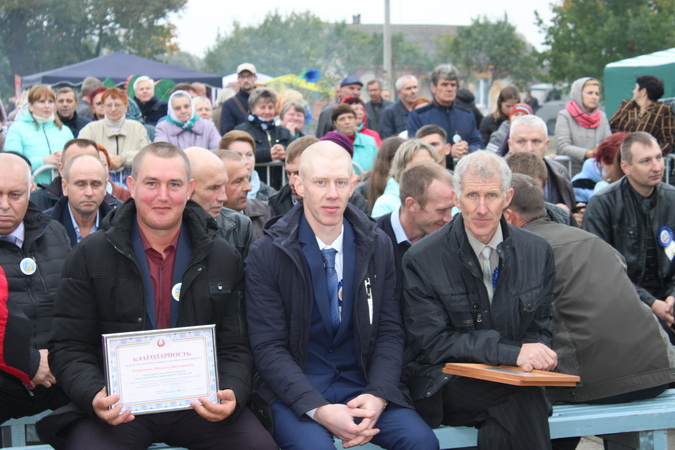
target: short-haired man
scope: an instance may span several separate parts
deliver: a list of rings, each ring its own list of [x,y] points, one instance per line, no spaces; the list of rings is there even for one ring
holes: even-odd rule
[[[227,199],[226,190],[228,179],[227,171],[222,160],[211,151],[203,148],[195,147],[186,148],[184,153],[188,156],[195,185],[191,199],[199,204],[217,222],[219,235],[237,249],[245,261],[248,250],[254,239],[252,223],[248,217],[240,213],[224,207]]]
[[[391,239],[393,245],[397,279],[397,293],[401,294],[403,279],[402,262],[403,256],[412,245],[452,220],[452,210],[454,206],[453,193],[453,177],[446,169],[433,162],[415,163],[403,171],[400,178],[400,192],[401,206],[395,211],[376,218],[376,223]]]
[[[258,173],[255,169],[256,159],[256,144],[255,140],[249,133],[239,130],[233,130],[223,135],[219,143],[219,149],[230,150],[240,154],[246,165],[250,177],[251,190],[248,194],[249,198],[257,199],[263,201],[267,201],[270,196],[274,195],[277,191],[266,183],[262,182]]]
[[[49,369],[47,343],[52,321],[52,314],[57,287],[60,280],[63,263],[70,249],[69,240],[63,227],[42,213],[29,202],[29,192],[31,181],[30,165],[16,154],[0,153],[0,164],[4,172],[0,180],[0,314],[3,318],[0,328],[0,416],[0,424],[11,418],[34,415],[45,410],[55,409],[67,403],[67,399],[57,384],[57,379]]]
[[[317,125],[316,137],[320,138],[330,131],[334,130],[332,119],[332,113],[334,108],[339,105],[344,98],[351,97],[360,97],[363,84],[356,76],[348,76],[342,80],[336,92],[336,103],[333,104],[326,107],[321,111]]]
[[[315,136],[305,136],[291,142],[287,149],[285,163],[285,168],[287,183],[275,194],[270,197],[269,203],[273,217],[280,216],[291,210],[295,204],[302,200],[302,198],[295,188],[296,178],[299,173],[300,160],[303,152],[310,146],[320,141]]]
[[[257,79],[257,72],[255,66],[249,63],[242,63],[237,68],[237,72],[239,88],[238,92],[232,97],[223,103],[221,110],[220,121],[220,133],[223,135],[232,130],[238,125],[246,121],[246,117],[249,111],[249,96],[255,87]]]
[[[376,199],[372,209],[371,216],[376,218],[396,210],[401,206],[400,189],[400,177],[404,170],[411,165],[418,162],[438,162],[439,158],[434,148],[426,142],[420,139],[410,139],[401,144],[397,150],[392,160],[389,179],[382,195]]]
[[[501,157],[487,151],[478,151],[468,155],[459,162],[454,173],[455,202],[462,212],[443,228],[409,248],[403,260],[404,281],[403,310],[411,362],[405,368],[405,378],[418,411],[433,428],[442,424],[457,426],[478,426],[478,444],[480,449],[509,448],[551,449],[548,419],[550,407],[541,388],[516,386],[447,375],[441,371],[445,363],[454,362],[517,365],[526,371],[535,369],[550,370],[556,367],[557,355],[551,349],[551,306],[555,273],[553,254],[547,242],[542,238],[507,224],[502,218],[504,209],[509,205],[512,195],[510,170]]]
[[[550,158],[545,158],[549,143],[548,132],[545,122],[537,116],[531,115],[523,115],[511,122],[509,139],[508,141],[510,152],[514,153],[525,152],[534,153],[544,161],[547,171],[547,182],[544,188],[544,192],[546,201],[566,208],[571,211],[575,208],[575,199],[573,187],[566,167]]]
[[[447,135],[444,129],[438,125],[430,124],[422,127],[417,131],[415,137],[424,141],[434,147],[439,158],[439,162],[442,166],[451,170],[454,166],[454,161],[451,154],[451,146],[447,141]]]
[[[84,238],[99,229],[104,218],[113,208],[104,201],[106,193],[106,184],[108,175],[104,165],[98,157],[84,154],[68,159],[64,169],[62,181],[63,197],[59,199],[53,208],[48,209],[44,212],[63,225],[69,235],[71,247],[73,247]]]
[[[83,117],[89,119],[93,119],[93,113],[90,104],[91,102],[90,95],[96,88],[103,87],[103,83],[97,78],[89,76],[84,79],[80,91],[80,100],[77,106],[76,111],[79,117]]]
[[[63,87],[56,92],[56,102],[57,114],[62,123],[68,127],[72,132],[73,136],[77,136],[82,128],[92,121],[91,119],[79,116],[76,110],[77,106],[77,96],[74,90],[69,87]]]
[[[455,104],[459,87],[459,76],[455,67],[448,64],[443,64],[436,67],[431,75],[431,89],[433,96],[432,102],[409,113],[407,127],[409,136],[414,136],[419,128],[428,124],[435,124],[444,128],[452,146],[451,155],[455,158],[460,158],[470,152],[484,148],[481,136],[478,130],[474,115],[471,111]]]
[[[381,94],[383,90],[381,81],[377,79],[372,79],[366,83],[366,90],[370,100],[365,104],[366,112],[366,116],[368,119],[367,127],[379,134],[381,129],[380,125],[383,112],[384,109],[393,103],[392,101],[384,99]]]
[[[99,154],[98,148],[96,143],[89,139],[76,138],[69,141],[65,144],[61,155],[61,159],[58,165],[59,176],[55,177],[49,185],[43,189],[38,189],[30,193],[30,200],[42,212],[54,207],[59,199],[63,197],[63,176],[65,165],[72,159],[80,155],[89,155],[98,158]],[[121,202],[110,194],[106,194],[105,198],[105,202],[114,208],[120,204]]]
[[[251,187],[248,171],[244,159],[236,152],[228,150],[216,150],[214,153],[223,161],[228,175],[228,181],[226,187],[226,193],[227,199],[224,206],[229,209],[245,215],[250,218],[253,226],[254,234],[256,239],[263,235],[263,228],[265,224],[272,216],[270,207],[268,202],[247,197]]]
[[[403,131],[407,130],[408,116],[409,112],[414,108],[414,103],[417,99],[418,95],[418,79],[412,75],[405,75],[398,78],[395,83],[395,87],[399,100],[384,109],[380,123],[381,130],[380,135],[382,139],[397,135]]]
[[[183,151],[168,143],[153,143],[140,150],[132,163],[132,175],[126,180],[134,197],[112,213],[104,225],[104,230],[83,241],[72,250],[66,263],[56,302],[50,345],[50,364],[68,396],[82,416],[68,428],[67,448],[144,448],[158,440],[171,445],[216,449],[222,447],[224,440],[233,447],[275,448],[274,442],[247,408],[253,365],[243,318],[244,308],[241,293],[243,270],[241,258],[233,248],[216,235],[215,223],[201,207],[189,199],[194,187],[189,162]],[[214,324],[218,348],[219,404],[203,399],[191,404],[192,410],[135,415],[132,410],[121,410],[121,404],[111,408],[119,399],[119,395],[107,395],[100,334],[159,329]]]
[[[675,380],[675,352],[666,334],[659,326],[650,309],[643,304],[626,272],[625,260],[613,247],[593,234],[547,220],[542,192],[534,179],[526,175],[514,174],[512,180],[514,196],[505,214],[509,223],[537,234],[546,239],[552,247],[555,259],[556,273],[553,307],[553,348],[560,356],[557,371],[582,376],[583,383],[575,387],[548,389],[549,398],[555,401],[576,402],[600,401],[604,403],[624,402],[657,396]]]
[[[543,195],[548,178],[548,173],[544,159],[533,153],[527,152],[518,152],[516,153],[508,153],[505,159],[513,174],[523,174],[531,177],[538,183]],[[576,227],[580,226],[575,217],[569,209],[553,204],[549,202],[545,202],[545,207],[547,212],[548,218],[552,221]]]
[[[628,276],[635,285],[642,301],[649,306],[669,332],[671,341],[675,341],[673,309],[675,302],[675,272],[673,268],[673,229],[675,225],[675,188],[662,182],[664,167],[662,151],[654,138],[646,132],[636,132],[628,135],[621,144],[621,168],[626,176],[593,196],[589,202],[584,217],[583,228],[600,237],[619,251],[626,260]]]
[[[251,342],[260,379],[256,383],[255,389],[265,404],[260,407],[265,414],[271,414],[275,439],[281,448],[325,449],[333,446],[333,435],[350,447],[371,441],[384,448],[411,449],[439,448],[437,439],[414,411],[399,388],[404,336],[400,316],[400,305],[394,289],[395,275],[391,243],[385,234],[364,214],[347,203],[353,189],[351,159],[339,145],[329,141],[322,141],[312,145],[302,154],[296,188],[303,198],[303,203],[275,221],[251,248],[247,267],[246,292],[247,312]]]

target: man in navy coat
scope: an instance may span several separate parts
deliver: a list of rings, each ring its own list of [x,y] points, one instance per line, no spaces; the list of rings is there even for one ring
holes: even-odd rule
[[[259,377],[253,382],[260,405],[256,408],[272,426],[275,440],[281,448],[334,449],[333,436],[342,440],[346,448],[370,442],[386,448],[435,449],[439,444],[431,429],[421,420],[399,387],[403,356],[404,336],[399,303],[395,294],[395,272],[391,240],[364,214],[347,203],[353,190],[351,162],[348,152],[330,141],[322,141],[311,146],[303,153],[295,185],[304,200],[285,215],[268,223],[264,235],[251,247],[247,261],[246,298],[250,338]]]

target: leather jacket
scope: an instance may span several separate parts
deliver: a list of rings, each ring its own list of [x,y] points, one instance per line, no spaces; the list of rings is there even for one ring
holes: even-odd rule
[[[644,264],[648,245],[648,239],[655,239],[658,259],[658,276],[665,296],[675,295],[675,267],[668,258],[663,248],[659,244],[659,231],[663,226],[675,230],[675,188],[665,183],[657,185],[653,194],[654,198],[643,199],[646,203],[655,200],[656,205],[650,212],[651,220],[644,212],[640,196],[631,186],[627,176],[594,195],[589,202],[583,219],[583,228],[603,239],[619,251],[626,258],[628,278],[635,284],[641,300],[649,306],[653,304],[656,296],[640,286],[646,273]]]

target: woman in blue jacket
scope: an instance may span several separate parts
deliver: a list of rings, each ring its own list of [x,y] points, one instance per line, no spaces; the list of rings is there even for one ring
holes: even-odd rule
[[[5,151],[14,151],[23,155],[29,159],[34,171],[47,163],[58,165],[63,148],[65,143],[74,138],[70,129],[62,124],[55,112],[55,94],[50,88],[44,85],[36,85],[28,93],[28,109],[23,112],[19,119],[12,124],[8,131],[4,147]],[[48,171],[37,176],[36,183],[50,184],[51,175]]]

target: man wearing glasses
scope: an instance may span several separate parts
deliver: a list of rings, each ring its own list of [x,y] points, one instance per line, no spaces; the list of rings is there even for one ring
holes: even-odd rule
[[[257,80],[257,74],[255,66],[249,63],[242,63],[237,68],[239,90],[235,96],[223,103],[220,119],[220,131],[223,135],[232,130],[238,125],[244,122],[249,111],[248,104],[249,95],[254,88]]]

